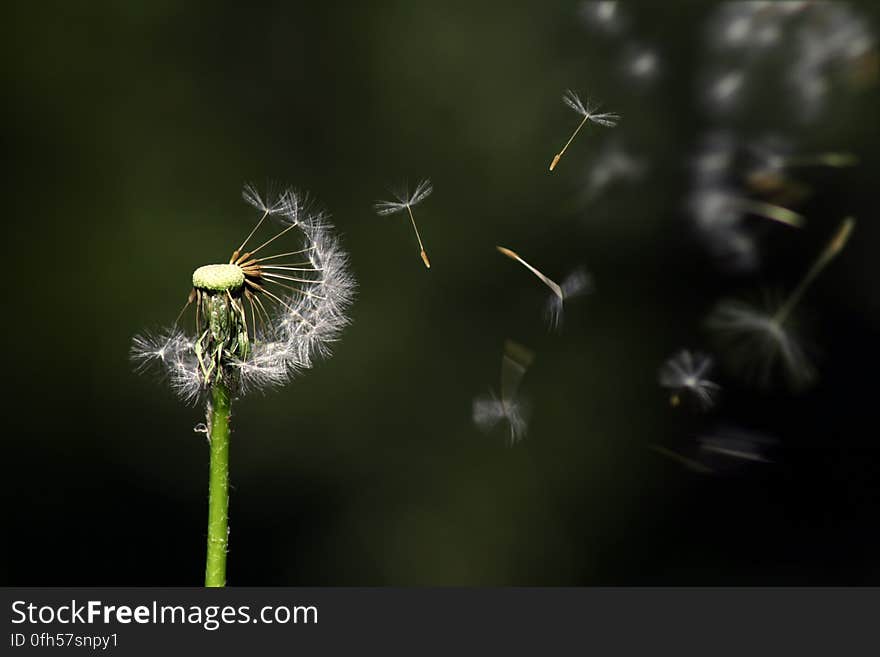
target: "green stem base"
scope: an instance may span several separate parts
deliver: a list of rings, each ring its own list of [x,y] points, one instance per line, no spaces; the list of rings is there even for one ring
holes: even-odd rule
[[[212,400],[209,409],[210,445],[209,502],[205,587],[224,587],[226,583],[226,564],[228,544],[228,469],[230,429],[229,424],[231,402],[229,393],[223,384],[218,382],[214,384],[211,390]]]

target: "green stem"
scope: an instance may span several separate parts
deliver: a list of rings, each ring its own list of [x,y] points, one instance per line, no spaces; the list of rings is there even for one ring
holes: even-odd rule
[[[226,561],[228,542],[228,466],[230,429],[229,424],[231,402],[229,393],[222,382],[216,382],[211,389],[212,401],[209,408],[210,444],[209,502],[205,587],[223,587],[226,583]]]

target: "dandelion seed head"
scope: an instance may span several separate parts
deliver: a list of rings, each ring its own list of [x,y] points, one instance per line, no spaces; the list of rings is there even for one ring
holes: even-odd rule
[[[240,247],[235,250],[228,264],[202,266],[193,274],[193,290],[188,305],[195,301],[198,330],[192,338],[176,327],[157,334],[138,335],[133,339],[131,354],[139,369],[155,363],[167,377],[172,388],[187,402],[196,402],[210,385],[219,380],[239,394],[280,386],[330,352],[331,347],[349,321],[348,311],[357,287],[348,265],[348,257],[334,236],[326,213],[316,208],[307,195],[288,189],[262,196],[252,185],[245,185],[242,198],[260,212],[262,217]],[[258,230],[269,215],[284,228],[270,236],[261,236]],[[272,256],[265,248],[280,247]]]
[[[713,406],[720,386],[709,379],[708,374],[712,367],[713,362],[711,357],[699,352],[692,352],[688,350],[681,350],[662,365],[658,374],[658,381],[661,386],[672,391],[675,400],[679,394],[687,394],[696,401],[701,409],[705,410]]]

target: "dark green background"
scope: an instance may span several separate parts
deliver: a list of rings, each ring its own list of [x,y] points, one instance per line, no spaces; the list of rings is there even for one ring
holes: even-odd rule
[[[147,2],[13,3],[2,20],[7,285],[4,304],[3,561],[0,582],[7,584],[199,584],[203,576],[208,448],[193,428],[204,411],[182,405],[155,379],[133,375],[127,352],[134,333],[171,323],[186,297],[193,268],[228,256],[254,217],[238,198],[242,182],[274,179],[310,190],[334,216],[361,285],[352,323],[332,357],[282,390],[246,398],[234,406],[229,584],[374,584],[378,585],[880,583],[880,453],[877,449],[877,252],[878,89],[836,92],[823,121],[799,127],[774,80],[759,84],[738,127],[747,135],[767,129],[787,132],[806,150],[852,150],[862,159],[856,170],[807,173],[815,194],[806,207],[807,230],[772,233],[762,276],[737,280],[718,273],[691,234],[684,206],[688,155],[715,121],[697,103],[704,53],[705,3],[631,5],[628,37],[616,43],[586,31],[570,2],[273,3],[255,9],[242,3]],[[819,385],[804,395],[756,395],[719,374],[728,391],[719,410],[705,417],[673,408],[656,384],[656,369],[675,349],[709,345],[700,320],[720,296],[768,283],[791,287],[844,213],[860,218],[852,244],[806,297],[823,357]],[[583,132],[552,176],[546,166],[577,120],[558,98],[567,86],[588,92],[625,117],[614,133],[653,162],[647,178],[585,209],[578,201],[592,157],[605,137],[598,128]],[[473,428],[471,399],[497,383],[502,343],[508,337],[527,344],[538,354],[523,387],[535,410],[527,441],[513,448]],[[774,463],[723,477],[696,476],[648,450],[651,443],[682,449],[719,422],[737,423],[778,437]],[[493,251],[497,242],[514,248],[554,277],[583,262],[595,275],[598,292],[572,306],[562,335],[548,335],[539,317],[544,292],[527,273]],[[436,192],[416,212],[434,268],[424,271],[405,217],[376,218],[370,206],[394,180],[431,176]],[[638,88],[619,73],[622,44],[633,38],[656,44],[663,57],[663,76],[653,88]],[[878,10],[863,6],[876,31]]]

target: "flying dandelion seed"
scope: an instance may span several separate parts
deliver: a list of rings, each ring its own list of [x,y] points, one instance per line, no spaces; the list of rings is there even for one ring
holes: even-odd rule
[[[510,446],[518,442],[526,435],[528,420],[527,406],[519,396],[519,391],[523,377],[534,360],[534,352],[511,340],[506,340],[502,357],[500,380],[500,398],[490,389],[488,395],[477,397],[473,403],[473,419],[478,428],[487,433],[503,422],[507,425]]]
[[[815,379],[815,370],[805,350],[791,325],[793,312],[803,295],[815,279],[844,248],[854,228],[855,219],[847,218],[791,293],[779,304],[773,304],[767,309],[756,307],[743,301],[729,300],[721,302],[707,320],[707,327],[715,333],[734,365],[738,367],[747,379],[754,379],[761,385],[768,385],[777,366],[781,365],[791,388],[799,389],[808,385]]]
[[[545,316],[551,329],[557,329],[561,326],[563,315],[563,307],[564,301],[589,293],[593,288],[592,278],[584,268],[578,268],[566,277],[561,285],[546,276],[523,259],[515,252],[505,247],[495,246],[499,252],[509,258],[521,264],[530,271],[552,291],[545,307]]]
[[[567,90],[563,96],[563,102],[577,113],[584,117],[583,119],[559,153],[555,155],[549,167],[549,171],[553,171],[569,146],[583,126],[589,121],[594,124],[606,127],[615,127],[620,119],[620,115],[613,113],[596,113],[597,107],[588,103],[584,104],[576,93],[571,90]]]
[[[417,239],[421,257],[426,268],[430,269],[431,265],[427,254],[422,242],[411,208],[431,195],[433,187],[429,179],[421,180],[410,195],[406,187],[400,192],[392,192],[395,197],[395,201],[379,201],[374,204],[374,209],[379,216],[386,216],[406,210],[411,221]]]
[[[204,427],[210,450],[208,521],[205,586],[225,587],[228,542],[229,462],[230,419],[232,398],[249,391],[284,384],[300,370],[311,367],[317,355],[325,355],[348,321],[347,310],[355,292],[355,282],[348,269],[347,257],[331,234],[325,214],[311,211],[307,199],[290,190],[264,198],[252,186],[244,186],[243,199],[261,212],[261,217],[227,262],[198,267],[192,274],[192,291],[174,326],[159,334],[135,336],[130,353],[140,372],[154,363],[166,374],[173,389],[187,402],[206,397],[207,412]],[[285,237],[293,237],[295,229],[301,236],[302,247],[267,255],[265,249]],[[281,224],[283,228],[253,247],[248,246],[269,217]],[[177,326],[186,309],[195,305],[195,332],[190,338]]]
[[[777,366],[781,366],[791,387],[797,389],[805,387],[815,379],[815,371],[795,328],[790,322],[783,324],[777,319],[775,311],[779,304],[768,303],[761,306],[755,306],[740,300],[728,300],[720,303],[707,321],[708,328],[717,334],[719,343],[726,351],[727,359],[742,375],[745,379],[754,381],[763,387],[769,385]]]
[[[671,390],[670,402],[671,406],[678,406],[681,402],[681,395],[686,394],[695,400],[702,410],[707,410],[714,405],[716,395],[720,389],[719,385],[708,379],[708,374],[712,367],[712,358],[702,353],[682,350],[666,361],[660,369],[658,375],[658,381],[661,386]]]

